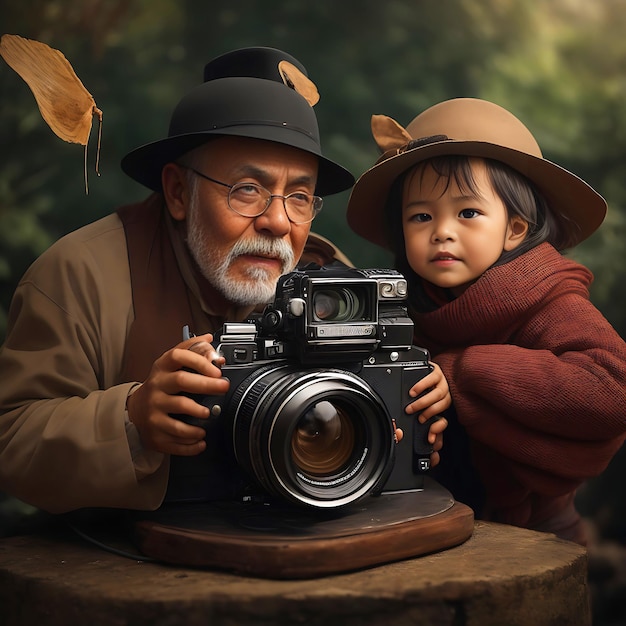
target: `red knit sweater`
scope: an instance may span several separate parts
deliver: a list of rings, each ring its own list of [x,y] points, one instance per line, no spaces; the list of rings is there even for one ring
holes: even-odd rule
[[[415,313],[416,343],[429,349],[448,379],[458,420],[469,436],[472,459],[487,492],[484,518],[547,531],[582,541],[572,505],[575,490],[584,480],[601,472],[619,448],[626,432],[626,344],[588,299],[588,287],[593,278],[588,269],[563,257],[548,244],[543,244],[508,263],[490,269],[458,298],[429,313]]]

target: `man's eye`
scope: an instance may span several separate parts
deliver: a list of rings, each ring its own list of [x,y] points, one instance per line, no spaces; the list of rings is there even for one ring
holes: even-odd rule
[[[311,204],[311,197],[307,194],[303,192],[296,192],[288,195],[288,199],[289,198],[291,202],[297,205],[307,206]]]
[[[258,186],[254,184],[241,184],[237,186],[236,191],[241,193],[250,195],[259,194],[260,190]]]
[[[242,202],[251,203],[259,201],[262,197],[262,191],[260,187],[252,183],[241,183],[233,187],[231,191],[231,197],[237,201]]]

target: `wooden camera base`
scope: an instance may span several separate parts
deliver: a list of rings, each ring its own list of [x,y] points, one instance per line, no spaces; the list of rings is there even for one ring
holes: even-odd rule
[[[390,494],[367,498],[346,509],[328,511],[322,510],[305,510],[282,504],[238,503],[179,505],[158,511],[134,522],[135,541],[145,555],[167,563],[225,570],[240,574],[279,579],[311,578],[355,570],[418,556],[459,545],[471,536],[474,523],[473,511],[465,505],[454,501],[450,493],[435,481],[426,478],[424,489],[404,493]]]

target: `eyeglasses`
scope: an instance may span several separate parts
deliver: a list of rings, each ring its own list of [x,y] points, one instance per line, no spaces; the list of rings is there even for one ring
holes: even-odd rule
[[[322,208],[323,198],[303,192],[294,192],[288,195],[272,194],[265,188],[259,184],[248,182],[241,182],[231,185],[212,178],[190,167],[186,167],[200,177],[229,189],[227,201],[229,208],[236,213],[244,217],[253,218],[260,216],[268,209],[273,198],[281,198],[288,218],[293,224],[303,224],[311,222]]]

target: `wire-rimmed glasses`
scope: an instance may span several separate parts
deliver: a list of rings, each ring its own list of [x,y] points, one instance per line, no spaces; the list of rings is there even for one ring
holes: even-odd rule
[[[257,183],[247,182],[241,182],[231,185],[215,179],[191,167],[186,167],[200,177],[229,189],[227,201],[229,208],[236,213],[244,217],[253,218],[260,216],[268,209],[273,198],[281,198],[288,218],[293,224],[303,224],[311,222],[322,208],[324,198],[299,191],[284,195],[272,194],[265,188]]]

